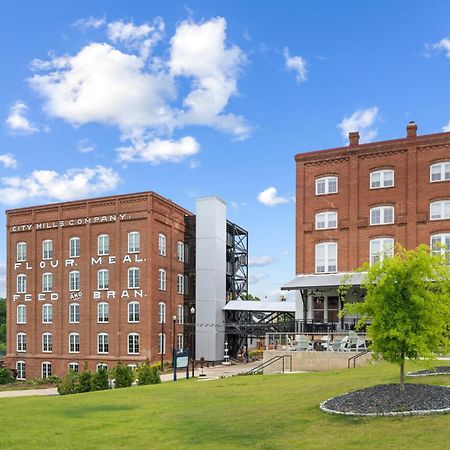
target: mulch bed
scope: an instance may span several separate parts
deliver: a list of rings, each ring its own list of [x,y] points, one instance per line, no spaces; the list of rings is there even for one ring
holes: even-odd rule
[[[412,376],[410,377],[419,376],[440,375],[450,375],[450,366],[441,366],[431,369],[421,370],[416,372],[408,373],[407,372],[407,376]]]
[[[450,387],[419,384],[405,384],[405,391],[401,392],[399,384],[386,384],[355,391],[325,401],[320,406],[323,411],[330,413],[352,415],[401,415],[439,413],[443,413],[450,412]]]

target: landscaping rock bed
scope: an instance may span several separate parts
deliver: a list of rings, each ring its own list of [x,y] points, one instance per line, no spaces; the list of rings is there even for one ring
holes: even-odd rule
[[[450,375],[450,366],[441,366],[431,369],[421,370],[416,372],[408,373],[407,374],[408,377],[430,376],[437,375]]]
[[[325,412],[335,414],[366,416],[391,415],[422,415],[434,413],[450,413],[450,387],[419,384],[406,384],[404,393],[400,392],[400,384],[387,384],[372,387],[348,393],[341,396],[332,398],[322,403],[319,407]]]

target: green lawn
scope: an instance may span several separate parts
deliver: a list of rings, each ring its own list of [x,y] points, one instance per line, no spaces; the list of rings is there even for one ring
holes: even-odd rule
[[[370,367],[321,373],[237,377],[212,381],[184,380],[173,383],[59,397],[38,397],[2,399],[0,444],[0,448],[64,448],[91,449],[110,448],[176,449],[186,448],[217,449],[350,449],[446,449],[450,447],[450,415],[438,415],[426,417],[379,418],[357,418],[328,415],[321,412],[318,407],[319,403],[327,398],[359,388],[381,383],[397,382],[398,368],[387,364],[378,364]],[[450,376],[435,376],[408,380],[415,383],[450,384]],[[421,367],[408,365],[408,370]]]

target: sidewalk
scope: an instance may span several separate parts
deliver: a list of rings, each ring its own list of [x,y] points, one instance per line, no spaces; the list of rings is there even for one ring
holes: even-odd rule
[[[0,398],[21,397],[34,396],[36,395],[41,396],[45,396],[58,395],[57,388],[48,388],[46,389],[33,389],[25,390],[3,391],[0,392]]]

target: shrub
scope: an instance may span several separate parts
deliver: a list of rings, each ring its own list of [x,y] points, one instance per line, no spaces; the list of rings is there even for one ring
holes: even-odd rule
[[[11,383],[15,381],[12,373],[10,369],[6,368],[0,368],[0,384],[7,384]]]
[[[132,368],[124,364],[119,362],[117,366],[113,369],[113,376],[115,379],[115,388],[130,387],[134,380]]]
[[[61,395],[75,394],[75,393],[79,392],[79,378],[80,378],[79,374],[73,371],[69,371],[63,378],[58,387],[58,393]]]
[[[97,390],[104,390],[109,389],[109,382],[108,373],[107,369],[100,367],[97,372],[93,374],[92,379],[92,390],[96,391]]]
[[[146,363],[138,367],[137,371],[138,373],[138,384],[140,385],[157,384],[161,382],[159,364],[150,365],[148,361]]]
[[[79,374],[78,392],[81,393],[86,392],[90,392],[93,388],[93,379],[92,381],[93,376],[91,372],[86,370],[85,370]]]

